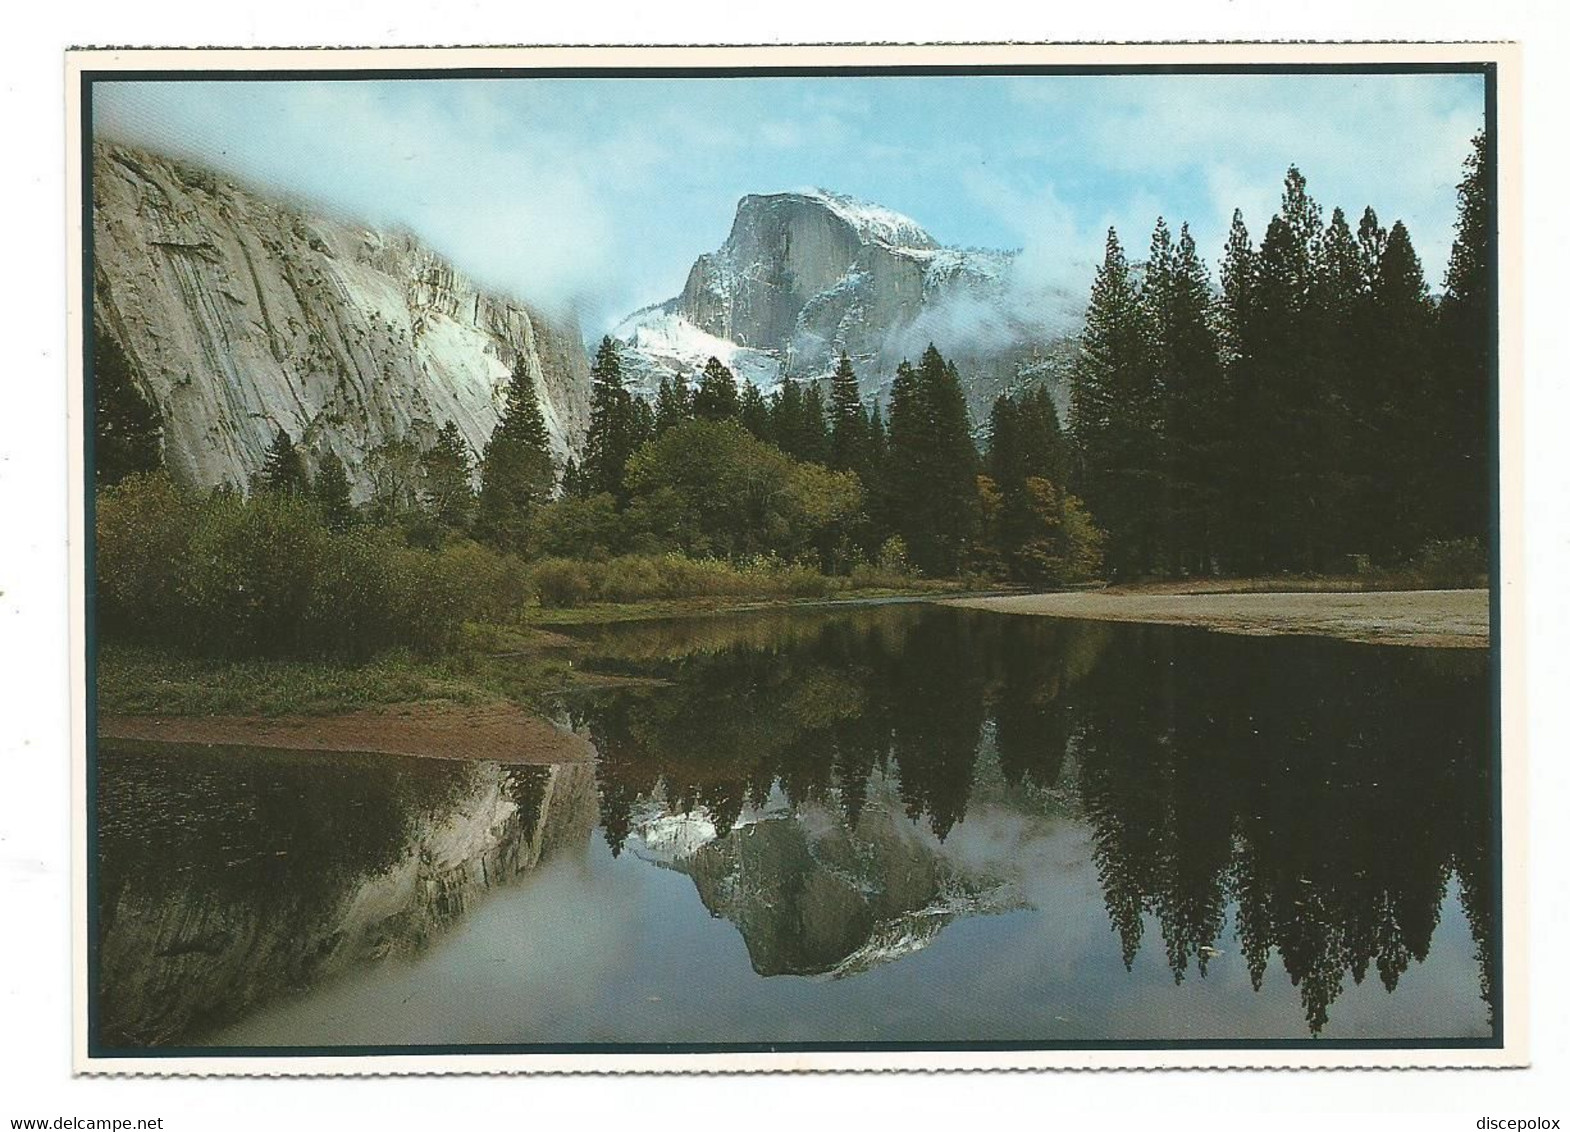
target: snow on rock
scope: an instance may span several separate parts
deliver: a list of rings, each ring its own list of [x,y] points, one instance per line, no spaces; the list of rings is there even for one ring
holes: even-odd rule
[[[803,198],[820,203],[853,227],[864,242],[876,242],[895,247],[917,249],[936,249],[940,246],[918,223],[907,216],[880,205],[860,200],[852,196],[818,188],[802,193]]]
[[[623,343],[625,366],[635,388],[651,392],[663,377],[695,378],[709,357],[716,357],[743,379],[769,392],[783,380],[812,381],[828,376],[841,351],[852,356],[866,397],[885,391],[900,360],[917,358],[930,341],[959,364],[973,414],[982,420],[995,394],[1046,372],[1038,366],[1027,376],[1023,371],[1066,334],[1076,333],[1079,313],[1054,296],[1046,305],[1024,291],[1015,276],[1016,252],[943,247],[914,220],[890,209],[825,189],[744,197],[739,201],[730,234],[720,248],[697,258],[680,295],[632,314],[611,333]]]
[[[684,860],[717,838],[718,830],[706,811],[700,809],[692,812],[679,814],[657,814],[646,818],[638,824],[635,831],[643,843],[644,851],[637,854],[644,859],[664,863]]]
[[[739,381],[749,381],[767,391],[779,382],[782,359],[773,351],[744,347],[703,330],[677,312],[655,306],[631,315],[610,333],[625,344],[624,366],[630,387],[647,396],[654,394],[662,378],[693,383],[711,357],[728,367]]]

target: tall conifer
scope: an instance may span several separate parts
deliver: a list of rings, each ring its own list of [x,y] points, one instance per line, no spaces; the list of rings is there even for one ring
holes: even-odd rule
[[[710,357],[706,363],[693,399],[693,414],[699,419],[718,421],[738,418],[740,411],[740,399],[734,374],[716,358]]]
[[[853,471],[865,478],[870,461],[871,436],[867,412],[861,401],[859,383],[849,357],[842,353],[832,376],[829,412],[831,439],[830,465],[836,469]]]
[[[584,487],[589,494],[608,493],[623,503],[627,496],[624,480],[627,460],[646,437],[635,398],[625,387],[617,344],[607,335],[602,340],[591,368],[591,397],[590,426],[580,470]]]
[[[1495,209],[1495,155],[1486,131],[1476,134],[1457,192],[1458,208],[1456,231],[1439,306],[1438,327],[1442,361],[1436,398],[1446,407],[1442,436],[1448,459],[1436,472],[1436,495],[1447,502],[1439,525],[1446,536],[1486,538],[1491,524],[1492,486],[1496,477],[1493,396],[1497,350],[1498,281]]]
[[[1107,562],[1115,572],[1138,575],[1153,568],[1157,552],[1159,511],[1154,501],[1158,500],[1160,403],[1152,358],[1153,333],[1115,229],[1109,229],[1104,259],[1093,284],[1078,356],[1071,371],[1071,429],[1074,441],[1075,485],[1108,533]]]
[[[513,374],[507,390],[507,402],[500,421],[488,442],[480,464],[481,483],[474,523],[476,536],[505,551],[521,552],[527,550],[530,525],[538,508],[548,501],[554,488],[555,470],[547,432],[534,384],[527,370],[520,366]]]

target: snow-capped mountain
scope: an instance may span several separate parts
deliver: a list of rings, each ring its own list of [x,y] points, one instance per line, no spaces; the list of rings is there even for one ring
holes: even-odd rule
[[[959,365],[975,413],[984,413],[994,395],[1016,383],[1061,385],[1062,342],[1079,328],[1084,300],[1059,289],[1030,287],[1018,277],[1016,252],[944,247],[910,217],[839,193],[817,190],[742,197],[728,238],[718,250],[698,257],[680,295],[632,314],[611,332],[624,344],[624,358],[635,387],[648,393],[666,376],[692,379],[711,355],[766,392],[784,379],[813,380],[827,375],[842,350],[854,360],[866,395],[886,391],[899,360],[916,358],[930,341]]]

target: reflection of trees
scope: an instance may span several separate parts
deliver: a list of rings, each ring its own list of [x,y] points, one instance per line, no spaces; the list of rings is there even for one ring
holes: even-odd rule
[[[1055,787],[1061,775],[1069,737],[1069,718],[1064,691],[1070,679],[1065,662],[1076,627],[1053,621],[1039,627],[1023,618],[998,618],[991,622],[997,629],[995,697],[993,711],[997,752],[1003,778],[1013,787],[1027,782],[1039,788]]]
[[[1390,991],[1410,965],[1426,958],[1451,870],[1461,868],[1464,903],[1467,871],[1458,862],[1485,860],[1484,821],[1467,819],[1489,792],[1487,693],[1483,672],[1435,681],[1413,653],[1314,642],[1248,642],[1219,635],[1183,634],[1181,653],[1168,654],[1175,635],[1151,628],[1120,635],[1101,667],[1076,690],[1076,737],[1083,764],[1084,803],[1093,825],[1109,916],[1131,964],[1146,913],[1159,924],[1174,977],[1180,980],[1194,959],[1202,975],[1230,901],[1236,902],[1236,938],[1257,990],[1272,951],[1300,994],[1311,1031],[1319,1033],[1348,976],[1360,983],[1371,968]],[[1491,920],[1473,902],[1466,909],[1474,924]]]
[[[900,795],[912,819],[925,814],[938,837],[943,840],[964,813],[969,794],[985,712],[983,697],[985,679],[974,635],[979,619],[953,610],[941,610],[917,623],[906,638],[906,647],[892,661],[891,700],[893,755],[897,764]]]
[[[1437,661],[1423,652],[1304,640],[1252,640],[1202,632],[978,615],[931,607],[793,620],[762,619],[727,635],[722,622],[705,622],[698,647],[679,657],[675,629],[664,629],[651,664],[669,686],[596,699],[584,709],[600,755],[600,797],[607,839],[619,851],[639,800],[658,792],[673,811],[705,807],[722,833],[778,789],[789,803],[834,803],[855,828],[875,770],[893,772],[904,810],[943,838],[964,818],[988,733],[1006,787],[1072,791],[1091,827],[1094,859],[1123,962],[1131,968],[1153,922],[1174,980],[1201,975],[1222,947],[1230,908],[1236,946],[1257,990],[1273,956],[1298,990],[1311,1031],[1320,1032],[1345,985],[1375,975],[1388,990],[1428,952],[1448,882],[1455,876],[1478,949],[1484,997],[1492,1002],[1495,900],[1486,667],[1475,655]],[[1071,756],[1078,770],[1065,787],[1064,767]]]

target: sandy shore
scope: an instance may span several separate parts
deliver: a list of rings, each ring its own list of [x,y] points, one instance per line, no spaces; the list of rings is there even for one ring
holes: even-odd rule
[[[1447,648],[1486,648],[1489,643],[1489,593],[1485,589],[1425,591],[1264,593],[1083,592],[952,599],[947,604],[1010,613],[1082,619],[1155,623],[1204,627],[1223,632],[1248,635],[1317,635],[1368,643]]]
[[[585,738],[562,730],[512,704],[477,707],[437,704],[411,704],[395,707],[324,716],[206,716],[200,717],[100,716],[98,731],[101,738],[225,746],[261,747],[305,751],[380,753],[431,758],[481,760],[530,765],[587,762],[594,754]]]

